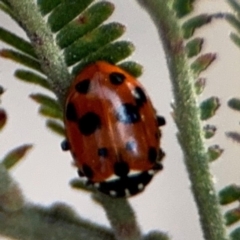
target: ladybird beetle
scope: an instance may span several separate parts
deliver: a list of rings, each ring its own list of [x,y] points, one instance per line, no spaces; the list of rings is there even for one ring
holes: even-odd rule
[[[71,85],[66,101],[64,117],[67,141],[63,148],[71,151],[75,164],[78,169],[79,176],[87,178],[87,183],[92,184],[101,192],[114,197],[126,197],[140,193],[150,181],[155,173],[162,169],[161,161],[164,155],[163,151],[159,149],[161,133],[159,126],[165,125],[165,121],[163,117],[157,116],[150,100],[141,84],[132,76],[122,69],[114,65],[100,61],[86,67],[76,78]]]

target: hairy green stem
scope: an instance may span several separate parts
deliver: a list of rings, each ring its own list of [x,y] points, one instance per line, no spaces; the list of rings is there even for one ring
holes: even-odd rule
[[[106,214],[110,222],[114,232],[117,240],[140,240],[141,238],[141,232],[139,227],[136,221],[136,218],[134,213],[129,203],[125,198],[115,199],[104,195],[99,193],[98,193],[94,195],[95,200],[102,205],[106,212]]]
[[[14,13],[15,18],[22,27],[23,27],[31,41],[40,61],[43,70],[50,80],[53,89],[58,96],[61,102],[63,102],[66,93],[66,89],[69,87],[71,77],[69,73],[63,57],[60,55],[60,51],[55,42],[52,34],[46,23],[40,13],[34,0],[8,0],[7,1],[11,7],[11,9]]]
[[[204,236],[206,240],[227,240],[226,232],[222,215],[221,215],[217,196],[214,187],[209,169],[208,156],[205,149],[199,115],[200,115],[193,84],[195,76],[191,73],[184,48],[184,40],[181,33],[180,27],[175,16],[175,14],[171,8],[172,1],[160,0],[136,0],[147,11],[148,11],[158,30],[166,55],[167,63],[173,88],[174,98],[174,118],[179,131],[178,136],[179,141],[183,150],[186,165],[191,183],[192,190],[197,205]]]
[[[45,239],[58,240],[64,240],[68,239],[75,240],[84,240],[88,239],[95,240],[116,240],[112,232],[108,229],[104,227],[98,226],[86,221],[79,218],[74,219],[74,216],[65,217],[62,212],[51,213],[51,209],[45,209],[42,207],[31,205],[27,205],[29,206],[24,206],[21,210],[10,213],[1,211],[0,214],[1,219],[0,224],[0,229],[1,235],[7,236],[16,239],[41,240]]]

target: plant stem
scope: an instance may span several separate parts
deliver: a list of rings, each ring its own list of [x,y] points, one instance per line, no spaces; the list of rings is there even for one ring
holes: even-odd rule
[[[123,198],[117,199],[112,198],[99,193],[95,194],[94,193],[94,198],[97,202],[101,204],[104,209],[113,229],[115,236],[117,240],[137,240],[141,239],[141,232],[139,227],[136,221],[136,218],[134,213],[129,203],[126,199]]]
[[[198,209],[202,229],[206,240],[227,240],[226,231],[222,215],[221,215],[217,196],[214,187],[209,169],[208,155],[204,146],[203,135],[200,122],[200,115],[193,84],[194,80],[194,76],[189,67],[186,55],[184,51],[184,40],[182,37],[181,30],[174,12],[171,8],[172,1],[160,0],[136,0],[150,15],[156,26],[162,42],[165,51],[167,63],[173,88],[174,98],[174,118],[179,131],[178,138],[181,146],[183,150],[185,162],[191,183],[191,186]]]
[[[53,89],[58,96],[61,102],[63,102],[65,97],[66,91],[70,83],[71,77],[69,73],[66,65],[63,58],[60,54],[60,51],[55,42],[52,34],[46,23],[40,13],[34,0],[7,0],[11,8],[14,13],[15,18],[21,26],[26,32],[32,43],[41,64],[41,66],[44,72],[48,77],[51,85]]]

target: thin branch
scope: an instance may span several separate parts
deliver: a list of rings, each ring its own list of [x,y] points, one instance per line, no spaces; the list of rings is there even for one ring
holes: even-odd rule
[[[58,96],[60,101],[64,101],[65,94],[68,87],[70,83],[71,76],[70,76],[66,65],[63,58],[60,54],[60,50],[56,45],[51,32],[43,18],[40,13],[36,5],[35,1],[31,0],[21,0],[23,1],[15,0],[5,0],[10,4],[11,8],[15,15],[15,19],[17,19],[18,23],[23,27],[31,41],[41,64],[43,70],[50,80],[53,89]]]
[[[21,210],[14,212],[10,214],[5,212],[0,212],[1,221],[0,222],[0,230],[1,234],[6,236],[11,237],[18,239],[39,240],[45,239],[58,240],[64,240],[68,239],[75,240],[84,240],[88,239],[95,240],[116,240],[112,232],[104,227],[97,226],[85,220],[78,218],[74,220],[73,216],[63,216],[68,214],[73,215],[66,206],[58,206],[59,209],[55,208],[54,212],[50,209],[52,208],[46,209],[42,207],[33,205],[24,206]],[[64,213],[64,211],[67,212],[69,211],[71,213]]]
[[[131,207],[128,201],[124,198],[117,199],[109,197],[99,193],[95,194],[94,193],[94,197],[97,202],[100,203],[105,210],[108,218],[115,233],[115,235],[117,240],[137,240],[141,239],[141,232],[139,227],[136,221],[136,218],[132,208]]]

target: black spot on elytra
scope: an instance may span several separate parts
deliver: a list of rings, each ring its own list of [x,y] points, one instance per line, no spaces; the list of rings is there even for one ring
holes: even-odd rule
[[[127,103],[122,105],[117,109],[117,113],[116,116],[118,120],[118,121],[122,122],[126,124],[130,124],[135,123],[140,121],[140,115],[137,107],[129,103]]]
[[[82,134],[87,136],[92,134],[101,126],[101,122],[100,118],[96,113],[92,112],[89,112],[84,115],[78,120],[78,127],[80,131]]]
[[[165,118],[161,116],[157,116],[157,120],[158,126],[162,126],[166,124],[166,122]]]
[[[108,153],[108,149],[104,147],[105,148],[99,148],[98,151],[98,156],[103,157],[107,157]]]
[[[137,106],[140,107],[147,101],[147,98],[143,90],[141,89],[143,88],[137,87],[133,90],[133,92],[132,93],[135,99],[136,103]]]
[[[136,149],[136,142],[132,141],[130,141],[126,143],[126,150],[131,151],[135,151]]]
[[[75,88],[78,93],[85,94],[88,92],[90,84],[90,80],[88,79],[86,79],[82,81],[77,83],[75,86]]]
[[[77,121],[77,113],[75,107],[73,103],[69,102],[66,107],[65,116],[66,114],[66,119],[69,121]]]
[[[154,147],[150,147],[148,151],[148,159],[149,161],[154,163],[155,161],[156,163],[157,155],[157,151]]]
[[[124,74],[117,72],[112,72],[109,76],[110,82],[115,85],[119,85],[123,83],[125,79],[126,78]]]
[[[88,165],[84,164],[82,167],[82,172],[83,170],[84,176],[85,176],[90,179],[93,177],[93,171],[92,170]]]
[[[127,175],[129,172],[129,167],[127,163],[123,161],[118,161],[120,162],[116,162],[114,165],[114,172],[117,176],[122,177],[128,176]]]

